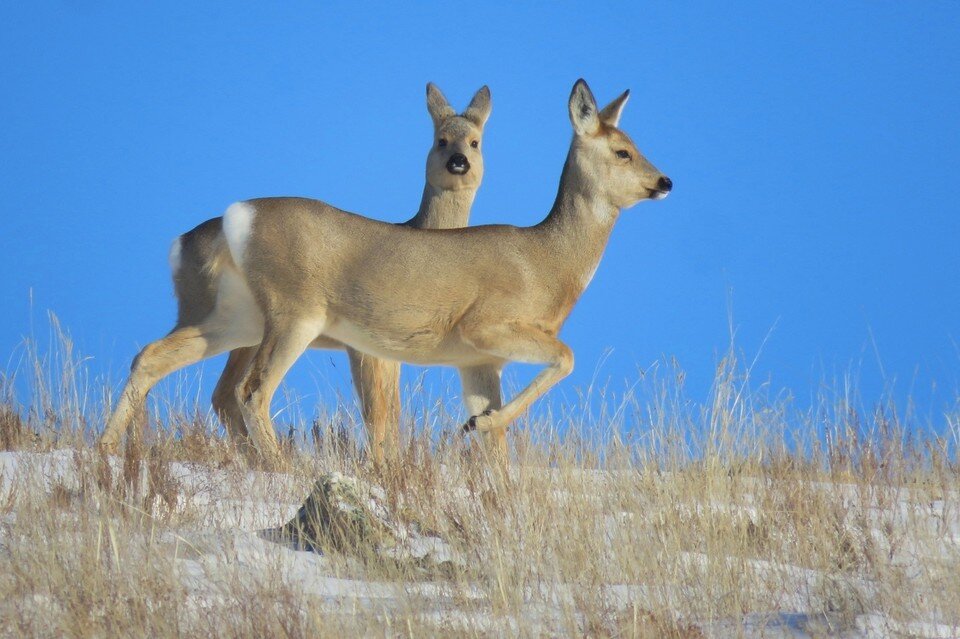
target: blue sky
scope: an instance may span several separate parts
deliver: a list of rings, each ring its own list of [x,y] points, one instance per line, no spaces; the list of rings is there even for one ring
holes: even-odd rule
[[[602,103],[629,87],[633,95],[620,124],[676,186],[667,201],[641,204],[623,214],[596,277],[561,333],[576,353],[577,369],[556,394],[570,397],[597,375],[617,389],[657,361],[675,359],[686,372],[690,396],[702,399],[734,325],[738,347],[751,357],[760,352],[754,375],[807,401],[824,383],[853,373],[868,406],[885,389],[915,397],[921,414],[933,420],[955,400],[960,369],[960,179],[960,5],[952,2],[738,3],[482,4],[235,3],[125,3],[68,1],[4,4],[0,11],[0,150],[2,154],[0,236],[0,354],[9,354],[52,309],[73,336],[93,372],[118,380],[139,347],[170,329],[175,312],[166,258],[171,239],[244,197],[301,194],[388,221],[407,219],[418,206],[431,127],[424,105],[424,84],[435,81],[459,109],[482,84],[490,85],[494,106],[484,141],[487,174],[474,208],[473,223],[535,224],[550,209],[571,133],[565,103],[574,80],[585,77]],[[294,369],[289,384],[312,402],[347,389],[347,368],[341,355],[313,353]],[[203,393],[212,386],[215,368],[204,368]]]

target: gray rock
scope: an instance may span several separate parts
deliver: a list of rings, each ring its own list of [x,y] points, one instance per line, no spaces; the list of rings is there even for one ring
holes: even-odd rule
[[[445,540],[434,534],[424,534],[418,522],[412,521],[403,522],[392,513],[387,503],[385,491],[380,487],[335,472],[325,474],[318,480],[295,516],[280,529],[279,534],[282,539],[291,541],[299,548],[323,553],[335,552],[356,556],[363,560],[375,559],[413,565],[420,568],[451,567],[463,564],[459,554]]]

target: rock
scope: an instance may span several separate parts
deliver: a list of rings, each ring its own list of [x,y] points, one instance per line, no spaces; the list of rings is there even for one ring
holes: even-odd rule
[[[328,473],[319,479],[293,519],[283,526],[281,533],[307,549],[322,551],[331,549],[352,554],[365,548],[377,548],[384,545],[391,545],[394,536],[382,516],[375,516],[368,494],[370,490],[357,479],[346,477],[339,473]]]
[[[372,558],[413,565],[419,568],[438,567],[452,567],[463,563],[458,553],[440,536],[421,533],[420,523],[413,521],[403,522],[390,511],[384,489],[335,472],[325,474],[318,480],[295,516],[280,529],[280,536],[295,543],[300,548],[321,552],[335,551],[368,560]]]

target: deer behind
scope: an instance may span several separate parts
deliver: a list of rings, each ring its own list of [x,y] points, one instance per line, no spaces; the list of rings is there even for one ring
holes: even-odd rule
[[[135,360],[130,378],[100,443],[107,450],[115,448],[129,421],[142,411],[147,392],[160,378],[188,363],[196,352],[188,349],[187,360],[171,352],[183,345],[180,337],[197,333],[197,327],[205,325],[217,334],[234,333],[242,337],[231,352],[211,400],[229,435],[244,447],[248,441],[248,433],[234,390],[254,355],[263,319],[242,281],[238,278],[223,233],[223,217],[206,221],[175,239],[169,254],[179,312],[176,326],[167,337],[147,346]],[[461,116],[457,114],[436,86],[427,84],[427,106],[435,127],[426,167],[426,179],[419,211],[403,225],[418,228],[452,228],[467,225],[473,200],[483,177],[482,131],[492,109],[488,87],[481,87]],[[347,349],[353,380],[360,402],[374,459],[381,461],[385,453],[395,447],[399,422],[399,363],[368,356],[327,337],[318,336],[311,345],[316,348]]]

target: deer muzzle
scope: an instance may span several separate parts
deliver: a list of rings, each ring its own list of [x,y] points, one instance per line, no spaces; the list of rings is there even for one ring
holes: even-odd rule
[[[446,164],[447,171],[455,175],[462,175],[467,173],[470,168],[470,164],[466,156],[460,153],[456,153],[451,156]]]

